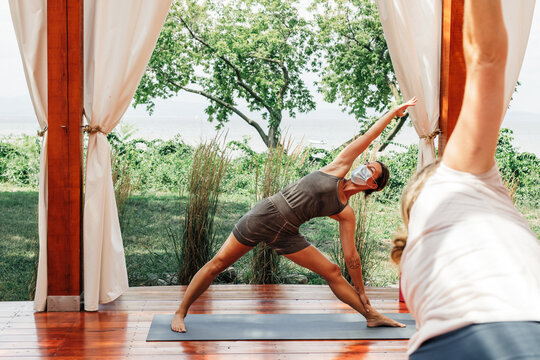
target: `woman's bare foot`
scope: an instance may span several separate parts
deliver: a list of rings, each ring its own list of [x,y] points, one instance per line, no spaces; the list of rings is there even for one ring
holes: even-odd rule
[[[186,327],[184,321],[184,316],[180,315],[179,313],[175,313],[175,314],[171,322],[171,329],[174,331],[178,332],[182,332],[182,333],[186,332]]]
[[[390,318],[379,313],[371,307],[369,314],[368,312],[368,317],[366,317],[367,323],[367,327],[406,327],[406,325],[398,322]]]

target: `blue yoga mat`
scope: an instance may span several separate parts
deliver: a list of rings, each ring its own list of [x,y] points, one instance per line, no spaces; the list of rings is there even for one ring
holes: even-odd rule
[[[187,330],[186,334],[172,331],[170,325],[173,314],[155,314],[146,341],[177,341],[214,340],[334,340],[357,339],[409,339],[416,329],[413,317],[408,313],[397,313],[383,314],[408,326],[404,328],[385,327],[368,328],[364,317],[358,314],[350,313],[334,313],[330,314],[188,314],[185,320]]]

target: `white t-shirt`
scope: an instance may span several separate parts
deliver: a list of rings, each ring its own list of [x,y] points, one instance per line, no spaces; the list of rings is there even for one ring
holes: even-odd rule
[[[408,354],[413,353],[425,340],[471,324],[506,321],[540,321],[540,243],[512,202],[502,181],[496,165],[488,172],[478,175],[454,170],[442,164],[427,181],[418,198],[411,209],[408,240],[401,259],[402,291],[408,307],[416,320],[417,332],[410,338]]]

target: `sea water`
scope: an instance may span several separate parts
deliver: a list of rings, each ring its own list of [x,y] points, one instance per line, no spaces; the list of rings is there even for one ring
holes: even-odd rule
[[[235,116],[219,131],[215,129],[216,123],[208,122],[205,115],[191,117],[179,116],[142,116],[138,114],[124,117],[116,129],[122,132],[134,131],[132,138],[157,139],[168,140],[179,134],[183,141],[190,145],[194,145],[212,138],[219,133],[226,134],[226,139],[240,141],[246,140],[252,149],[259,152],[267,148],[254,128]],[[301,114],[295,119],[285,118],[282,123],[282,133],[296,144],[301,144],[329,150],[339,146],[357,134],[360,129],[360,125],[352,116],[336,113],[315,112],[305,114]],[[514,130],[514,144],[521,151],[531,152],[540,156],[540,114],[508,112],[502,126]],[[0,136],[25,134],[32,135],[36,134],[39,129],[36,118],[31,116],[0,115]],[[418,142],[418,136],[409,121],[393,141],[407,146]],[[402,147],[390,146],[388,150],[403,151]],[[262,124],[264,130],[267,124]]]

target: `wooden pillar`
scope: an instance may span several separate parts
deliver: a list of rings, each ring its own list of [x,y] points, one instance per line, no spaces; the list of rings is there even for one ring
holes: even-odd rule
[[[443,154],[445,146],[452,133],[457,121],[461,108],[462,103],[466,77],[466,71],[463,50],[463,30],[464,0],[443,0],[442,13],[441,69],[440,84],[440,119],[439,126],[441,133],[439,136],[439,158]]]
[[[48,284],[47,311],[80,311],[80,295],[82,291],[81,251],[82,217],[82,123],[83,103],[83,0],[47,0],[47,51],[48,73],[48,211],[47,262]]]

